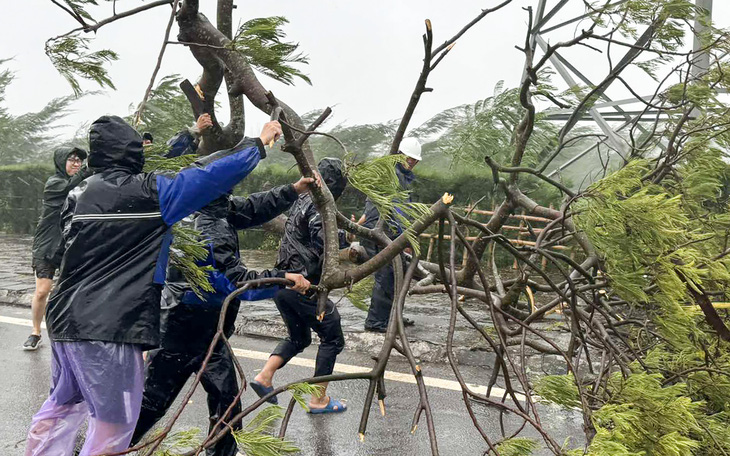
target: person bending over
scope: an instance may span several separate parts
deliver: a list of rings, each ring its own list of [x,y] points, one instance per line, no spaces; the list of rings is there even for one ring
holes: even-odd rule
[[[326,312],[322,321],[318,321],[316,313],[317,297],[315,293],[302,294],[290,289],[276,291],[274,300],[287,328],[288,337],[279,343],[261,371],[250,384],[260,398],[274,390],[272,383],[275,372],[311,344],[311,330],[319,335],[320,342],[315,365],[315,376],[331,375],[338,354],[343,350],[345,343],[339,313],[333,302],[328,300]],[[276,268],[281,270],[300,272],[313,284],[317,284],[321,278],[324,252],[324,237],[322,220],[313,203],[311,196],[308,192],[300,196],[292,208],[285,226],[285,233],[280,246]],[[332,158],[324,158],[318,165],[319,174],[336,200],[345,189],[347,183],[341,160]],[[312,396],[309,402],[310,413],[329,413],[346,411],[346,406],[342,401],[326,396],[327,383],[320,383],[320,393]],[[340,247],[346,246],[344,232],[340,232]],[[274,396],[268,401],[275,404],[279,401]]]

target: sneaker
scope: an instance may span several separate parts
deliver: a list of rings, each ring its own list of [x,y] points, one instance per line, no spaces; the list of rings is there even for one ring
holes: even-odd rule
[[[41,336],[39,335],[30,335],[23,345],[23,349],[27,351],[34,351],[38,349],[38,348],[41,344]]]

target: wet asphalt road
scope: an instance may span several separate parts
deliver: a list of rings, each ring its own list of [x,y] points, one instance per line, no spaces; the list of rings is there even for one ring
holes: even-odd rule
[[[381,416],[376,402],[372,405],[367,433],[363,444],[359,441],[357,431],[367,386],[366,382],[357,380],[337,383],[330,386],[329,391],[334,397],[347,399],[348,411],[340,415],[312,416],[298,408],[291,420],[287,437],[298,445],[305,455],[331,456],[348,455],[422,455],[431,454],[424,416],[415,435],[409,433],[417,396],[416,385],[395,381],[386,381],[388,395],[386,399],[387,416]],[[29,333],[29,327],[0,321],[0,456],[18,456],[23,454],[24,440],[30,420],[48,395],[50,367],[50,347],[47,337],[37,352],[23,352],[20,346]],[[465,410],[460,392],[438,387],[429,387],[428,392],[435,419],[440,454],[457,456],[482,455],[487,448]],[[581,441],[581,417],[553,407],[543,407],[542,421],[559,443],[569,436]],[[200,387],[180,419],[179,428],[207,428],[207,410],[204,393]],[[499,414],[493,410],[475,405],[480,425],[496,441],[500,434]],[[235,337],[231,342],[235,348],[267,353],[276,346],[276,340]],[[289,365],[277,374],[276,382],[288,382],[312,375],[313,368]],[[453,374],[447,365],[423,364],[424,374],[435,379],[454,380]],[[372,366],[367,356],[346,351],[338,357],[338,362],[359,366]],[[0,317],[11,317],[27,321],[30,317],[29,309],[0,306]],[[464,369],[464,377],[470,382],[485,384],[489,375],[484,370]],[[244,369],[251,379],[265,361],[239,357]],[[409,372],[407,365],[399,360],[391,360],[388,371]],[[310,347],[300,356],[311,359],[316,356],[316,347]],[[243,395],[244,405],[252,402],[256,395],[250,390]],[[288,394],[280,395],[280,403],[288,404]],[[520,423],[513,419],[507,425],[509,430]],[[537,437],[536,432],[525,432],[524,436]]]

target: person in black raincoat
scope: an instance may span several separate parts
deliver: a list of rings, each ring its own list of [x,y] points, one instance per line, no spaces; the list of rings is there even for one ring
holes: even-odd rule
[[[318,334],[320,341],[315,367],[315,377],[332,374],[337,355],[343,350],[345,343],[338,310],[332,301],[328,301],[323,321],[318,321],[316,312],[317,298],[315,293],[302,294],[290,289],[283,289],[276,292],[274,300],[288,331],[288,337],[279,343],[261,371],[249,385],[261,397],[271,392],[274,373],[311,344],[311,330]],[[300,196],[292,208],[285,226],[285,233],[280,246],[276,268],[282,270],[300,272],[313,284],[319,283],[323,268],[324,237],[322,219],[315,206],[309,193]],[[317,166],[322,179],[336,200],[343,192],[347,183],[340,160],[335,158],[324,158]],[[310,413],[328,413],[345,411],[347,407],[342,402],[326,395],[327,383],[322,383],[320,394],[312,396],[309,405]],[[344,232],[339,231],[340,248],[347,247]],[[275,395],[268,402],[279,403]]]
[[[70,193],[62,212],[64,249],[59,281],[49,301],[46,318],[53,351],[50,395],[32,421],[26,444],[26,456],[72,454],[79,426],[88,418],[89,424],[81,456],[113,453],[127,449],[138,418],[142,399],[143,375],[142,352],[159,346],[160,305],[162,285],[165,281],[172,225],[230,191],[232,187],[248,175],[265,155],[264,144],[281,136],[281,126],[276,122],[267,123],[258,139],[245,138],[235,147],[206,156],[176,174],[142,172],[144,156],[141,136],[120,117],[103,115],[92,124],[89,135],[90,152],[88,163],[96,173]]]
[[[388,325],[394,298],[395,278],[392,263],[388,263],[374,274],[375,280],[372,291],[371,302],[365,322],[364,327],[366,331],[385,333]],[[407,138],[402,141],[399,152],[406,155],[406,164],[396,163],[396,172],[401,188],[408,189],[415,178],[412,169],[417,165],[421,158],[421,146],[415,138]],[[366,203],[363,226],[373,229],[381,217],[374,204],[368,199]],[[389,237],[393,239],[403,233],[403,227],[395,221],[384,227]],[[373,241],[365,240],[361,243],[370,257],[376,255],[380,249]],[[404,326],[411,326],[415,323],[407,318],[403,318]]]
[[[132,441],[133,446],[164,416],[191,375],[199,370],[218,327],[219,315],[224,299],[235,289],[238,282],[271,277],[287,278],[295,283],[295,289],[304,290],[309,286],[304,276],[273,269],[257,272],[246,268],[240,257],[237,231],[260,225],[276,217],[291,207],[298,195],[307,191],[314,180],[310,178],[302,178],[296,183],[253,194],[248,197],[221,197],[193,215],[194,227],[209,244],[211,255],[205,263],[213,268],[208,279],[217,291],[198,297],[179,271],[171,267],[162,297],[162,347],[149,353],[145,373],[145,385],[141,412]],[[201,383],[207,394],[211,429],[226,412],[238,393],[237,375],[231,353],[223,342],[219,342],[201,377]],[[235,438],[229,433],[205,452],[210,456],[235,456],[238,450]],[[232,335],[241,300],[235,299],[229,305],[224,323],[224,331],[227,338]],[[247,291],[243,296],[246,301],[273,297],[274,287]],[[240,402],[236,402],[228,416],[233,416],[241,411]],[[241,429],[242,422],[227,422],[235,429]]]
[[[46,181],[44,189],[42,212],[34,235],[32,251],[32,266],[36,280],[36,288],[31,302],[32,316],[32,332],[23,345],[24,350],[36,350],[41,342],[41,324],[45,311],[47,299],[52,287],[55,271],[59,268],[61,260],[59,253],[62,235],[61,230],[61,210],[69,192],[87,177],[91,175],[91,170],[87,167],[82,165],[87,156],[87,151],[76,147],[64,147],[54,150],[54,156],[55,174]]]

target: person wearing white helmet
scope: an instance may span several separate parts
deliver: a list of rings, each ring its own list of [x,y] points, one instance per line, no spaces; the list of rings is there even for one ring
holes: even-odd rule
[[[376,272],[371,301],[364,327],[366,331],[384,333],[388,326],[391,309],[393,304],[395,283],[393,264],[389,263]],[[398,163],[396,167],[396,174],[402,188],[408,189],[416,177],[412,170],[422,159],[420,142],[414,138],[403,138],[398,152],[406,156],[406,164]],[[366,202],[365,212],[358,223],[373,229],[381,216],[373,203],[368,198]],[[403,228],[398,222],[387,224],[385,228],[387,234],[393,239],[403,232]],[[362,244],[371,258],[381,249],[370,241],[363,241]],[[404,324],[411,327],[415,322],[405,317]],[[409,253],[410,249],[405,249]]]

